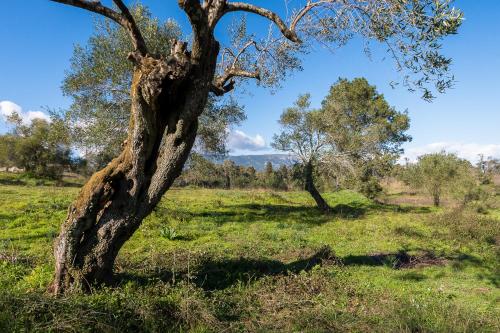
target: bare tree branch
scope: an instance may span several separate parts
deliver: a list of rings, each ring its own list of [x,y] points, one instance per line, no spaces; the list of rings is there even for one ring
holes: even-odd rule
[[[323,4],[336,2],[335,1],[337,0],[323,0],[314,2],[310,0],[308,0],[306,6],[301,9],[297,14],[292,21],[290,25],[290,30],[295,32],[298,24],[303,17],[313,8]]]
[[[122,0],[112,0],[120,10],[122,14],[126,21],[126,27],[125,27],[128,31],[134,43],[135,49],[140,52],[143,56],[148,53],[146,44],[140,30],[137,25],[134,19],[129,10]]]
[[[202,6],[199,0],[178,0],[178,4],[181,9],[186,13],[190,21],[194,36],[194,41],[193,50],[197,48],[197,44],[200,42],[200,38],[206,34],[208,28],[208,24],[206,12]]]
[[[260,80],[260,72],[256,70],[252,72],[250,71],[238,69],[233,69],[225,72],[222,76],[218,78],[212,83],[211,87],[211,91],[217,96],[221,96],[230,91],[234,89],[235,83],[236,82],[232,79],[236,77],[250,78]]]
[[[126,29],[130,36],[134,47],[134,51],[139,53],[141,56],[145,56],[148,52],[144,39],[134,19],[126,6],[122,0],[113,0],[113,1],[122,13],[119,13],[112,9],[101,4],[100,1],[82,0],[49,0],[52,1],[84,9],[99,14],[108,18],[119,24],[121,26]]]
[[[295,31],[289,29],[285,22],[275,13],[270,10],[250,4],[242,2],[235,2],[233,3],[227,3],[222,15],[230,12],[243,11],[259,15],[266,18],[275,23],[285,37],[291,41],[299,43],[300,41]]]
[[[235,83],[233,79],[235,77],[251,78],[255,79],[260,80],[260,73],[258,70],[250,71],[239,68],[238,62],[241,56],[247,51],[249,47],[253,46],[257,48],[257,44],[255,41],[251,40],[244,45],[236,54],[229,49],[227,50],[233,58],[233,60],[231,64],[225,71],[222,75],[215,79],[212,85],[212,92],[219,96],[220,96],[230,91],[234,88]]]
[[[242,2],[227,3],[222,15],[230,12],[243,11],[259,15],[268,19],[274,23],[285,37],[291,41],[297,43],[301,43],[301,41],[297,34],[296,29],[298,24],[306,15],[313,8],[323,4],[336,2],[338,0],[326,0],[314,1],[308,0],[307,4],[297,13],[291,22],[290,26],[288,26],[283,19],[282,19],[275,13],[270,10],[254,5]]]

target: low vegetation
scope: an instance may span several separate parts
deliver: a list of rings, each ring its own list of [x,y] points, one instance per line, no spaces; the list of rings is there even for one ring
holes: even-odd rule
[[[469,161],[459,158],[454,154],[443,152],[420,156],[417,163],[406,166],[401,174],[401,178],[408,184],[414,188],[419,189],[423,189],[428,195],[432,197],[434,206],[439,206],[441,202],[441,198],[446,194],[452,194],[464,204],[474,199],[481,177],[476,176],[477,170],[474,170]]]
[[[376,203],[352,191],[342,191],[323,195],[333,210],[329,215],[321,214],[307,192],[276,192],[256,190],[172,189],[125,246],[117,259],[115,283],[110,286],[95,289],[89,294],[73,294],[57,298],[47,293],[46,289],[53,276],[52,244],[68,206],[79,190],[71,187],[39,186],[27,185],[0,185],[0,331],[49,331],[108,332],[141,331],[161,332],[176,331],[207,332],[240,331],[326,332],[337,331],[422,332],[498,332],[500,328],[498,259],[500,210],[492,208],[484,215],[467,208],[458,209]]]

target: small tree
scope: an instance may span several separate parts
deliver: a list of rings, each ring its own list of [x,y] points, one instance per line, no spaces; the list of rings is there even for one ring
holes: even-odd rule
[[[0,135],[0,166],[8,168],[16,165],[16,161],[18,156],[16,152],[16,145],[17,139],[14,135],[10,134]]]
[[[273,139],[272,147],[276,149],[294,154],[300,160],[303,165],[304,189],[309,192],[315,201],[319,209],[326,213],[331,209],[314,184],[314,169],[319,161],[324,156],[327,145],[327,141],[324,128],[322,124],[321,113],[310,108],[310,94],[299,96],[294,106],[285,110],[282,114],[279,121],[282,127],[282,131],[279,135],[275,135]]]
[[[70,147],[69,146],[69,136],[64,125],[59,120],[55,119],[51,122],[40,119],[33,119],[30,124],[24,124],[17,114],[12,114],[8,120],[15,126],[12,134],[4,136],[4,141],[7,157],[10,163],[23,168],[29,173],[37,177],[42,177],[56,179],[60,179],[65,168],[69,168],[72,164]]]
[[[272,162],[268,161],[267,163],[266,161],[264,173],[266,177],[270,177],[274,171],[273,168]]]
[[[490,157],[489,156],[486,160],[483,154],[479,155],[480,159],[476,166],[479,172],[480,180],[481,184],[487,185],[492,183],[494,175],[500,173],[500,160]]]
[[[235,177],[238,172],[238,169],[234,161],[227,159],[223,162],[222,166],[223,174],[224,172],[225,186],[223,186],[227,189],[231,189],[234,186],[233,181]]]
[[[455,193],[464,198],[469,192],[467,189],[474,185],[471,176],[471,166],[469,162],[459,158],[453,154],[442,152],[420,156],[416,164],[409,164],[403,174],[403,180],[415,189],[423,189],[432,197],[434,206],[440,206],[442,198],[445,193]]]

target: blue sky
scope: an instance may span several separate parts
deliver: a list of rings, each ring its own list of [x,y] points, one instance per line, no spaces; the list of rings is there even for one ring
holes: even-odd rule
[[[408,156],[412,157],[430,151],[446,149],[471,159],[479,153],[500,157],[500,21],[497,16],[500,11],[500,0],[457,0],[454,5],[464,11],[466,19],[458,35],[448,38],[445,42],[444,53],[454,59],[453,71],[457,80],[456,86],[444,95],[440,95],[432,104],[422,101],[418,93],[411,94],[403,88],[391,89],[389,82],[398,77],[391,60],[381,61],[385,54],[376,51],[371,61],[363,54],[361,42],[355,40],[335,53],[319,48],[304,58],[303,71],[294,73],[276,93],[272,94],[267,90],[250,85],[246,88],[251,94],[237,95],[245,107],[249,119],[232,134],[231,144],[235,154],[244,153],[257,154],[270,151],[268,145],[272,137],[279,129],[277,121],[282,110],[292,104],[298,94],[308,92],[312,94],[314,106],[318,106],[332,84],[340,77],[351,78],[364,76],[382,92],[390,103],[400,110],[408,110],[412,121],[410,133],[414,141],[405,145]],[[20,107],[26,118],[41,115],[37,112],[47,106],[52,108],[67,107],[70,101],[61,94],[60,86],[75,43],[84,44],[92,32],[94,16],[89,12],[44,0],[1,0],[0,5],[2,20],[0,27],[0,104],[0,109],[12,108],[8,101]],[[143,1],[159,19],[175,18],[189,34],[187,21],[174,0],[145,0]],[[282,0],[269,1],[255,0],[251,3],[277,9],[285,7]],[[268,24],[258,17],[249,21],[251,29],[260,30]],[[0,132],[5,132],[7,128],[4,122],[0,119]],[[223,25],[218,33],[223,33]]]

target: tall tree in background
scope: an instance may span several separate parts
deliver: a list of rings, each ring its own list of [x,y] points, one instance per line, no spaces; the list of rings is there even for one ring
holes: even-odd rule
[[[373,198],[380,187],[375,176],[386,174],[391,165],[399,155],[401,144],[411,139],[405,133],[409,127],[409,117],[404,113],[399,113],[387,103],[383,96],[377,93],[375,87],[369,85],[365,78],[349,81],[341,79],[331,87],[329,95],[324,99],[321,110],[311,110],[310,105],[310,95],[304,95],[299,97],[294,107],[286,109],[281,116],[280,121],[282,132],[274,138],[273,147],[279,150],[293,153],[303,164],[305,190],[309,192],[321,210],[327,212],[330,208],[317,189],[314,182],[315,168],[320,168],[335,178],[340,179],[339,173],[352,173],[364,185],[359,189],[365,194]]]
[[[442,92],[452,83],[448,72],[450,60],[439,53],[443,37],[456,32],[462,20],[462,14],[451,7],[449,0],[391,0],[351,1],[323,0],[309,1],[291,11],[292,15],[287,19],[265,8],[245,2],[235,2],[227,0],[178,0],[179,8],[188,16],[192,31],[190,44],[180,40],[171,41],[169,53],[155,54],[145,38],[144,32],[122,0],[113,0],[114,9],[99,1],[81,0],[51,0],[81,8],[103,15],[124,28],[131,42],[127,58],[134,65],[130,89],[130,118],[127,135],[121,154],[103,169],[92,176],[71,206],[54,249],[56,265],[53,289],[55,293],[105,282],[111,279],[115,259],[120,249],[150,213],[179,174],[195,142],[200,120],[210,96],[222,96],[235,88],[241,78],[259,79],[262,85],[275,85],[291,71],[300,68],[300,53],[308,51],[315,41],[325,44],[341,45],[354,35],[376,40],[386,44],[399,65],[398,69],[405,72],[404,81],[410,89],[421,88],[426,99],[430,97],[429,83]],[[260,16],[270,21],[274,28],[261,38],[247,33],[243,18],[238,29],[230,29],[231,45],[222,47],[215,36],[216,27],[223,17],[231,14],[235,15],[250,14]]]
[[[329,93],[322,102],[323,125],[326,132],[327,140],[332,149],[328,150],[324,159],[326,165],[335,166],[344,162],[347,156],[351,166],[350,170],[358,180],[358,187],[360,191],[369,197],[374,198],[381,189],[378,183],[378,178],[387,174],[402,152],[401,145],[412,138],[405,133],[409,128],[410,124],[408,114],[397,111],[389,105],[384,96],[378,93],[375,86],[370,85],[365,78],[356,78],[351,81],[344,79],[339,79],[330,89]],[[333,170],[343,170],[338,167]]]

